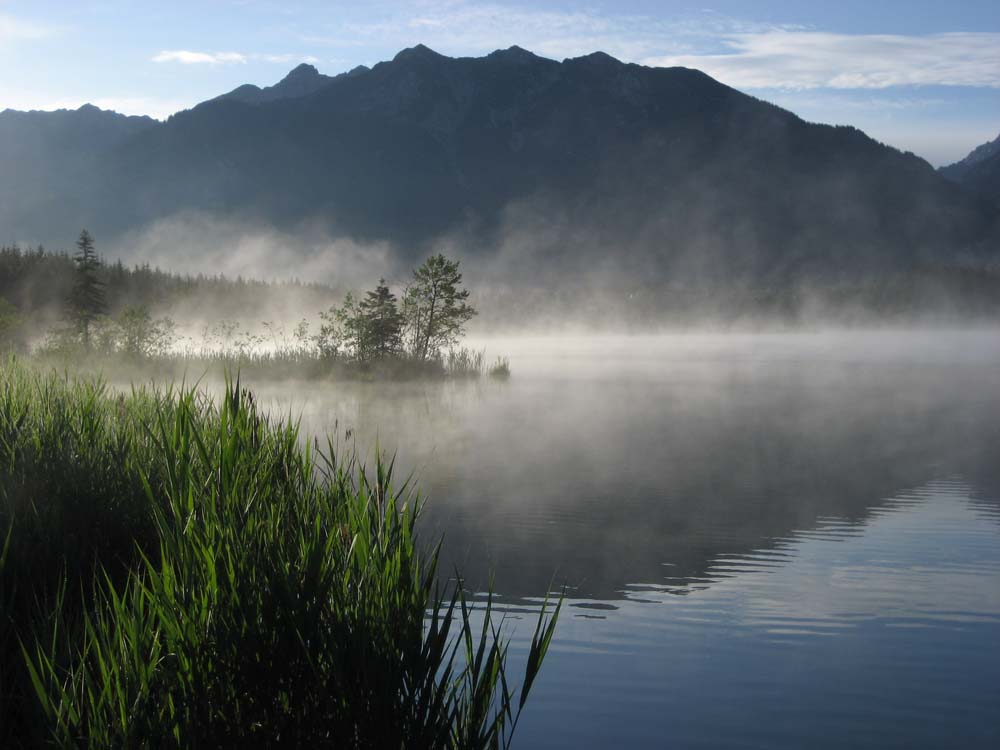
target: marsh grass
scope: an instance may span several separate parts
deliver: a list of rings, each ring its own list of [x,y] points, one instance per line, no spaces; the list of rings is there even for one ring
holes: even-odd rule
[[[119,395],[99,381],[33,373],[14,361],[0,367],[0,603],[4,607],[0,628],[0,744],[9,747],[313,747],[506,748],[552,638],[559,607],[539,614],[520,689],[506,672],[507,645],[488,598],[479,628],[460,582],[443,591],[437,582],[437,548],[425,552],[415,536],[421,502],[408,481],[396,482],[393,464],[378,457],[371,468],[337,455],[331,444],[302,446],[296,422],[268,418],[237,379],[216,404],[192,388],[142,389]]]
[[[509,358],[504,356],[498,356],[493,365],[489,368],[488,375],[494,379],[505,380],[509,379],[511,374]]]
[[[191,373],[206,374],[221,377],[227,372],[241,372],[246,378],[258,381],[302,380],[307,381],[395,381],[438,380],[451,377],[442,358],[422,360],[402,356],[360,361],[339,357],[322,356],[316,353],[291,350],[190,350],[138,357],[119,352],[41,349],[28,358],[35,369],[69,371],[93,375],[106,374],[117,381],[124,378],[142,382],[153,380],[160,382],[178,381]]]
[[[94,346],[85,346],[75,328],[51,330],[47,339],[32,349],[30,360],[43,369],[68,370],[93,374],[108,373],[117,381],[126,378],[142,381],[154,380],[172,382],[183,378],[186,373],[209,373],[215,375],[238,371],[255,380],[407,381],[411,380],[470,379],[488,375],[485,352],[462,347],[418,357],[404,351],[391,351],[363,357],[353,356],[349,350],[317,344],[317,337],[309,335],[306,320],[299,324],[291,337],[281,324],[266,322],[262,324],[266,335],[253,333],[234,321],[221,321],[205,328],[199,337],[165,340],[173,334],[155,334],[160,328],[174,330],[174,324],[167,319],[153,320],[146,310],[131,309],[119,317],[127,323],[104,322],[99,330],[95,327]]]
[[[465,378],[474,378],[481,377],[486,372],[485,361],[485,351],[479,350],[473,350],[466,347],[449,350],[444,360],[444,370],[450,377]]]

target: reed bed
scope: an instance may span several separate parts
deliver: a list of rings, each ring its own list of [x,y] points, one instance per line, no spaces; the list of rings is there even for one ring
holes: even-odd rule
[[[505,380],[509,379],[511,374],[509,358],[505,356],[498,356],[493,365],[489,368],[488,375],[495,379]]]
[[[559,607],[539,613],[519,688],[506,672],[507,646],[488,600],[478,628],[458,577],[446,591],[437,582],[437,549],[418,544],[416,530],[421,500],[407,481],[396,483],[392,464],[379,457],[370,469],[315,442],[303,449],[296,423],[265,416],[239,381],[228,381],[224,397],[214,403],[194,388],[138,389],[119,395],[98,380],[39,373],[12,361],[0,367],[0,743],[5,747],[220,747],[507,748],[553,635]]]
[[[322,356],[314,352],[288,349],[272,350],[199,349],[139,356],[118,352],[87,352],[83,350],[63,351],[40,349],[28,358],[36,369],[68,370],[89,374],[108,373],[138,381],[161,380],[180,380],[188,373],[219,373],[239,371],[246,377],[258,381],[302,380],[361,381],[468,380],[487,376],[507,378],[510,374],[509,359],[500,356],[492,365],[487,364],[485,352],[461,348],[426,360],[403,356],[393,356],[364,361],[351,360],[343,357]]]
[[[444,359],[444,369],[448,376],[462,378],[477,378],[485,374],[485,351],[473,350],[466,347],[463,347],[449,351]]]

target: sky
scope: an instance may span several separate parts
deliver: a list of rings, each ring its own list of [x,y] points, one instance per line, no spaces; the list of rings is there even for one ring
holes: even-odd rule
[[[243,84],[272,85],[298,63],[309,62],[327,75],[392,58],[399,50],[422,43],[446,55],[477,56],[515,44],[556,60],[601,50],[624,61],[654,66],[681,65],[701,69],[724,83],[788,109],[811,121],[855,125],[883,142],[920,155],[936,166],[953,162],[1000,133],[1000,1],[862,0],[817,3],[786,0],[677,2],[646,0],[596,0],[582,3],[551,0],[529,2],[454,0],[369,0],[361,2],[274,0],[215,0],[156,2],[129,0],[0,0],[0,109],[71,109],[88,102],[107,109],[162,118]]]

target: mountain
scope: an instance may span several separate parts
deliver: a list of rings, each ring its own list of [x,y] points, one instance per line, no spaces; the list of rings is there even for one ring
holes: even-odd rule
[[[329,83],[341,77],[346,77],[359,74],[368,70],[367,66],[360,66],[338,76],[321,75],[313,65],[303,63],[292,70],[288,75],[275,85],[263,88],[250,84],[245,84],[226,94],[222,95],[215,100],[232,100],[252,104],[258,104],[307,96],[318,91]]]
[[[108,119],[118,130],[97,133],[82,122],[96,113],[0,113],[0,171],[18,176],[0,185],[0,237],[66,244],[86,225],[106,245],[158,220],[192,213],[293,232],[306,225],[361,243],[388,242],[407,261],[442,244],[513,276],[598,271],[645,278],[778,277],[818,270],[841,273],[923,264],[979,262],[996,251],[998,209],[945,179],[920,158],[882,145],[854,128],[809,124],[791,113],[736,91],[695,70],[628,65],[600,52],[557,62],[515,47],[478,58],[448,58],[420,44],[370,68],[330,77],[305,64],[271,88],[245,86],[160,122]],[[38,139],[28,163],[15,153],[24,117],[65,119],[74,141],[67,158],[67,139],[28,125]],[[37,164],[39,177],[20,182]]]
[[[974,192],[1000,204],[1000,135],[995,140],[981,145],[976,148],[962,160],[939,170],[942,175]]]
[[[64,225],[66,220],[85,222],[93,217],[89,206],[86,213],[80,212],[80,202],[84,201],[88,174],[93,175],[98,171],[100,159],[133,136],[157,126],[158,122],[148,117],[129,117],[86,104],[77,110],[37,111],[22,112],[7,109],[0,114],[0,240],[39,238],[65,245],[68,238],[44,232],[49,221]],[[66,180],[83,180],[82,184],[69,186]],[[59,201],[59,209],[52,209],[55,201]]]

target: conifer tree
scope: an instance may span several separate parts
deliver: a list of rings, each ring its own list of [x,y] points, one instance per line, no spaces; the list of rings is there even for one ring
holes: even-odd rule
[[[365,299],[358,304],[363,321],[364,336],[363,338],[364,358],[379,358],[398,354],[402,349],[402,333],[403,319],[398,309],[396,296],[391,293],[384,279],[380,279],[379,283],[375,290],[367,292]]]
[[[104,283],[97,276],[102,263],[96,253],[92,236],[85,228],[81,233],[76,244],[77,250],[73,257],[75,265],[75,275],[69,303],[69,311],[71,319],[78,328],[84,347],[91,348],[91,327],[97,319],[106,313],[107,309]]]

